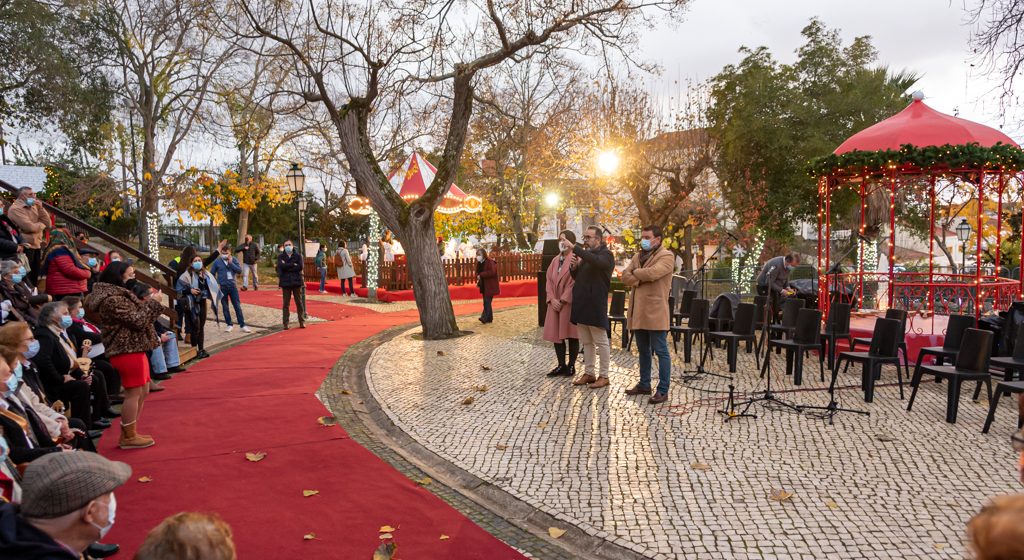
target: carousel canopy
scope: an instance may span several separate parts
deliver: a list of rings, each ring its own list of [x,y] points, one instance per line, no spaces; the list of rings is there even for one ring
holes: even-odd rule
[[[844,142],[833,152],[837,155],[857,150],[864,151],[897,150],[907,144],[919,147],[934,146],[976,144],[983,147],[990,147],[1000,144],[1019,147],[1010,137],[996,129],[964,119],[941,113],[931,108],[916,96],[913,102],[899,113],[855,134]]]
[[[406,202],[410,202],[422,196],[434,179],[437,169],[418,152],[415,152],[399,167],[392,171],[388,178],[391,185]],[[468,195],[453,183],[437,208],[438,212],[449,214],[461,212],[475,213],[482,209],[482,202],[480,198],[472,195]],[[367,214],[370,210],[369,200],[362,197],[354,197],[349,203],[350,211],[357,214]]]

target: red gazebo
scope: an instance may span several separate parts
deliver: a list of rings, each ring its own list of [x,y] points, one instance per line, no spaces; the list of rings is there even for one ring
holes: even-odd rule
[[[833,297],[851,302],[854,309],[899,307],[928,316],[967,313],[980,317],[986,312],[1004,309],[1022,294],[1022,281],[1000,267],[1000,246],[1003,239],[1004,211],[1021,212],[1021,193],[1024,153],[1016,142],[998,130],[939,112],[925,105],[919,91],[910,105],[897,114],[851,136],[830,155],[812,163],[812,174],[818,179],[818,246],[819,294],[830,294],[827,271],[834,266],[832,244],[836,202],[859,203],[859,225],[849,227],[860,235],[849,236],[858,246],[855,270],[838,274],[837,283],[845,288],[830,297],[819,297],[819,306],[826,314]],[[937,197],[948,196],[965,209],[973,199],[974,207],[967,218],[976,237],[973,244],[974,271],[946,270],[935,263],[936,208]],[[901,215],[915,214],[928,219],[928,270],[898,271],[894,264],[897,232],[901,227]],[[869,224],[880,237],[887,235],[887,267],[865,262],[866,245],[876,241],[864,240]],[[982,265],[985,225],[995,223],[994,253],[991,266]],[[870,209],[887,209],[887,223],[867,224],[866,219]],[[937,327],[933,318],[931,328],[933,334]]]

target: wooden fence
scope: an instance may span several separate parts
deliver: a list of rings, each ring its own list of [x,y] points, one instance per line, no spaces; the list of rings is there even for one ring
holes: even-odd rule
[[[542,254],[514,253],[494,253],[489,256],[496,261],[501,281],[508,281],[534,279],[541,266]],[[391,291],[413,289],[408,265],[403,255],[398,255],[394,262],[380,262],[378,287]],[[448,285],[464,285],[476,283],[476,269],[477,263],[475,259],[457,259],[442,261]],[[306,257],[304,276],[307,281],[319,281],[319,272],[315,266],[313,257]],[[328,279],[337,279],[337,266],[334,258],[328,258]],[[364,266],[357,255],[353,255],[353,264],[357,276],[362,277]]]

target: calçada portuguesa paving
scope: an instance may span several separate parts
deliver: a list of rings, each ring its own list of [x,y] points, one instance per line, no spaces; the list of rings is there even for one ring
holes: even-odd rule
[[[447,461],[568,524],[652,558],[963,558],[965,524],[991,496],[1019,492],[1015,455],[1008,442],[1016,421],[1015,401],[1004,400],[990,434],[980,434],[988,402],[971,403],[967,386],[956,425],[944,422],[945,386],[925,381],[911,413],[895,387],[895,369],[885,369],[873,403],[864,403],[857,368],[840,377],[842,406],[869,409],[871,416],[842,415],[833,426],[810,415],[755,407],[758,418],[723,423],[719,412],[729,381],[710,377],[684,384],[679,379],[683,353],[673,354],[674,373],[669,405],[651,406],[642,398],[622,394],[637,379],[636,355],[620,350],[617,333],[613,338],[611,387],[599,390],[571,386],[568,379],[544,377],[554,364],[554,353],[536,326],[536,306],[498,312],[494,324],[482,325],[469,316],[459,323],[475,334],[445,341],[416,340],[413,328],[376,348],[364,371],[370,391],[393,422],[411,437]],[[784,359],[772,358],[775,384],[783,399],[806,405],[825,405],[829,399],[814,360],[808,360],[800,392],[784,374]],[[762,388],[752,354],[742,353],[734,384],[743,392]],[[720,350],[708,369],[725,371],[725,353]],[[793,494],[782,502],[770,496],[777,489]]]

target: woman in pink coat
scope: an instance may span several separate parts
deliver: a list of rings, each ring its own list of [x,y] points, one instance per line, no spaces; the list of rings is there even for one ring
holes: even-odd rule
[[[548,373],[548,377],[564,376],[575,377],[575,364],[579,349],[579,344],[576,326],[570,322],[572,296],[574,280],[570,272],[570,266],[575,258],[572,251],[577,238],[572,231],[566,230],[559,235],[560,254],[549,264],[546,275],[546,292],[547,310],[545,318],[543,338],[554,344],[559,365]],[[569,358],[567,364],[566,357],[566,341],[568,342]]]

